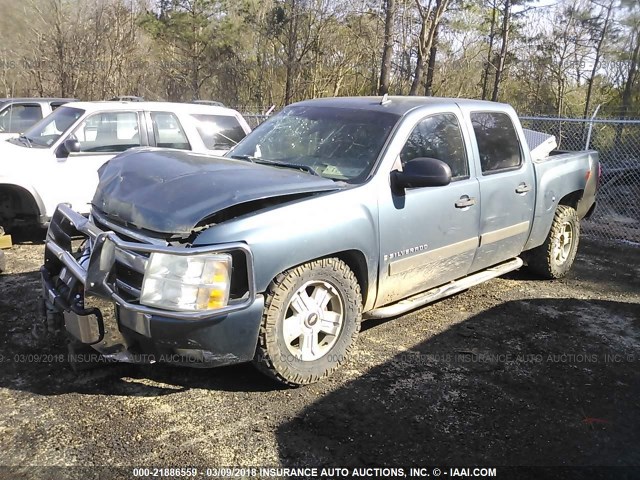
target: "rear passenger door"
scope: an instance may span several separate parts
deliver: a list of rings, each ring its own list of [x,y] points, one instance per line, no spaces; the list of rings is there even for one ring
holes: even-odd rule
[[[183,150],[193,150],[177,115],[171,112],[147,112],[147,124],[152,126],[149,130],[150,136],[150,144],[162,148],[167,148]]]
[[[479,170],[478,178],[480,187],[480,244],[471,271],[477,271],[516,256],[520,254],[528,238],[534,211],[535,194],[534,190],[535,182],[533,167],[525,153],[515,128],[516,122],[507,112],[495,111],[467,111],[472,126],[475,145],[476,166]]]

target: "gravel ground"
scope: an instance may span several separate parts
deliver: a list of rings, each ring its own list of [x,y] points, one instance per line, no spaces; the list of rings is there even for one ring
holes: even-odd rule
[[[66,346],[36,341],[31,334],[32,322],[38,318],[39,270],[43,243],[24,240],[6,252],[8,270],[0,276],[0,466],[300,466],[453,465],[640,466],[640,249],[583,242],[573,272],[561,281],[543,281],[518,271],[404,316],[386,321],[365,321],[353,359],[326,382],[302,388],[285,390],[245,365],[210,370],[189,369],[162,365],[145,366],[111,365],[75,374],[64,360]],[[62,476],[26,470],[0,470],[1,478],[35,478]],[[640,478],[640,469],[625,470],[627,478]]]

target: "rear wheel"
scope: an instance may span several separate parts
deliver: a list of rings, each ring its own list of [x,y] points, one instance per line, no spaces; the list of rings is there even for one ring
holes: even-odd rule
[[[544,244],[532,250],[525,255],[530,270],[546,278],[555,279],[564,277],[572,267],[577,251],[580,233],[580,223],[575,209],[565,205],[559,205],[556,210],[552,225]]]
[[[345,361],[355,342],[360,328],[362,303],[360,289],[354,274],[345,263],[335,257],[311,262],[282,273],[270,285],[265,302],[265,308],[254,363],[259,370],[282,383],[292,386],[314,383],[328,376]]]

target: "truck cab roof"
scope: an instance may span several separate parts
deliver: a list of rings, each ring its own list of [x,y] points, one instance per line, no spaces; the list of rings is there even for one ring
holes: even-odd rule
[[[488,101],[454,98],[410,96],[387,96],[386,98],[378,96],[370,96],[368,97],[336,97],[322,98],[298,102],[292,105],[301,106],[323,106],[337,108],[343,108],[358,109],[374,111],[384,111],[401,116],[414,109],[427,106],[442,107],[454,105],[464,106],[471,109],[499,111],[511,110],[510,106],[506,104]]]

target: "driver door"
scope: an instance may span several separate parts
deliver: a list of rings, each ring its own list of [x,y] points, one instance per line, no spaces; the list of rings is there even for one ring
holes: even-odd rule
[[[405,163],[415,158],[423,157],[436,158],[448,164],[453,172],[450,185],[434,187],[410,188],[398,191],[391,186],[382,197],[380,205],[380,281],[376,306],[381,306],[461,277],[468,273],[478,246],[480,213],[479,196],[479,185],[469,161],[471,156],[466,147],[468,143],[458,113],[454,111],[447,113],[438,113],[427,116],[418,121],[402,149],[393,169],[401,169]]]
[[[89,116],[76,127],[65,139],[77,140],[79,147],[79,152],[68,152],[62,143],[56,151],[57,172],[59,176],[58,203],[70,203],[73,209],[83,214],[89,213],[90,204],[98,184],[98,169],[105,163],[116,155],[130,148],[148,144],[146,135],[140,135],[140,116],[138,112],[128,111],[117,111],[113,112],[100,112]]]

